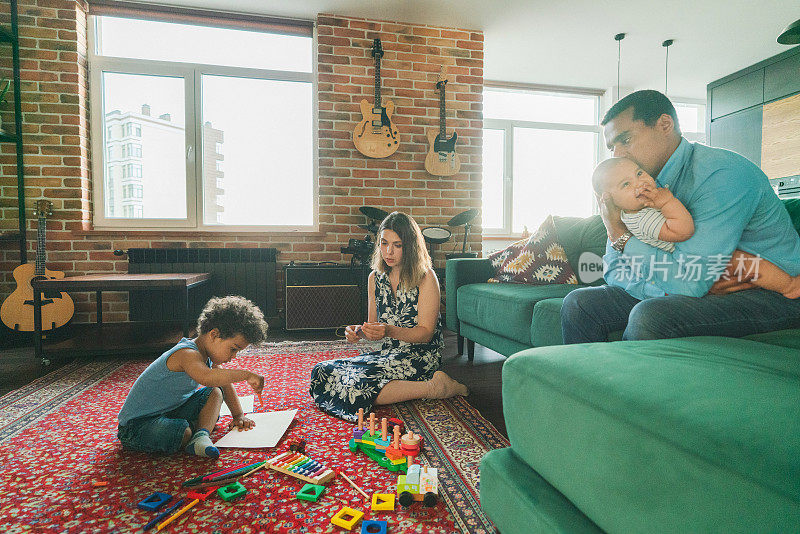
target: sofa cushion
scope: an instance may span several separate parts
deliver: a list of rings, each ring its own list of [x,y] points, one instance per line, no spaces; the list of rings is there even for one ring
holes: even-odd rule
[[[600,258],[604,256],[607,239],[607,232],[600,216],[596,215],[587,218],[567,217],[552,217],[555,227],[559,242],[563,246],[569,263],[575,273],[579,275],[579,260],[582,253],[591,252]],[[595,281],[583,280],[578,276],[579,283],[586,283],[590,281],[589,285],[601,285],[605,283],[602,277]]]
[[[800,198],[796,199],[787,199],[783,200],[784,205],[789,213],[793,225],[798,231],[800,234]]]
[[[601,530],[584,515],[574,505],[514,454],[510,448],[490,450],[482,459],[480,466],[480,502],[483,509],[494,523],[498,530],[504,534],[529,534],[533,532],[540,534],[548,533],[557,534],[567,533],[574,534],[602,534]]]
[[[796,351],[746,340],[717,337],[699,337],[674,340],[634,341],[528,349],[512,356],[503,366],[503,404],[508,433],[514,452],[603,529],[610,532],[647,532],[657,525],[659,532],[777,532],[793,530],[800,522],[800,357]]]
[[[540,300],[563,296],[580,286],[569,284],[534,286],[515,284],[479,283],[459,287],[457,297],[457,313],[460,322],[472,324],[516,341],[531,347],[530,331],[534,305]]]
[[[577,279],[568,261],[563,247],[558,241],[558,236],[555,229],[552,216],[548,216],[535,233],[528,238],[513,243],[504,249],[490,254],[488,258],[496,270],[495,276],[487,280],[491,282],[516,283],[536,285],[555,284],[577,284]]]

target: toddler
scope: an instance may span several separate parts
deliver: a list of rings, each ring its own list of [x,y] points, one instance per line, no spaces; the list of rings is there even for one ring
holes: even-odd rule
[[[255,423],[245,416],[232,384],[245,380],[259,396],[264,388],[264,377],[246,370],[224,369],[219,365],[229,362],[247,345],[262,342],[266,338],[267,326],[260,308],[243,297],[230,296],[210,299],[198,319],[196,339],[184,338],[149,365],[133,385],[118,416],[118,437],[125,448],[149,452],[171,453],[181,450],[194,455],[217,458],[220,452],[211,442],[209,434],[216,424],[223,398],[229,408],[233,417],[228,429],[250,430]]]
[[[601,202],[612,201],[621,211],[620,218],[632,235],[644,243],[671,253],[675,251],[675,243],[688,240],[694,234],[694,223],[691,215],[683,204],[666,188],[659,188],[651,176],[630,159],[617,157],[604,160],[596,168],[592,177],[592,185]],[[800,276],[792,277],[771,262],[740,250],[735,250],[726,273],[729,276],[741,270],[747,273],[746,280],[759,287],[778,292],[791,299],[800,298]]]

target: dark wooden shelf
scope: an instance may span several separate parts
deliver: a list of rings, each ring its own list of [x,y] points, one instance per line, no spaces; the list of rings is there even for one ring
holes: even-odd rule
[[[43,342],[47,358],[56,358],[70,356],[114,355],[152,353],[153,359],[177,343],[182,338],[182,327],[180,323],[156,323],[130,322],[124,323],[85,324],[70,325],[64,334],[70,338]]]

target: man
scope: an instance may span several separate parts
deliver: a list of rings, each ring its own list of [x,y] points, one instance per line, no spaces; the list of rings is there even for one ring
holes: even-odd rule
[[[729,263],[735,248],[768,260],[792,276],[800,274],[800,240],[784,207],[771,188],[765,175],[757,166],[736,153],[689,142],[682,138],[674,107],[666,96],[657,91],[647,90],[632,93],[615,104],[607,113],[602,122],[606,144],[615,157],[627,157],[656,179],[657,187],[668,187],[694,217],[695,234],[687,240],[676,244],[674,252],[670,254],[645,244],[632,236],[620,219],[620,210],[610,201],[598,200],[609,239],[604,257],[606,286],[577,289],[565,297],[562,309],[562,331],[565,344],[604,341],[610,332],[624,330],[623,339],[632,340],[670,338],[700,335],[739,336],[800,326],[800,299],[791,300],[776,292],[755,288],[747,280],[752,279],[753,271],[740,280],[736,275],[726,281],[723,272],[732,273],[735,266]]]

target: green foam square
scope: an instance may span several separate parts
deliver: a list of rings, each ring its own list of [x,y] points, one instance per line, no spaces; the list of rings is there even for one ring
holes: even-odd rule
[[[322,496],[325,491],[325,486],[312,484],[309,483],[304,485],[302,489],[295,495],[297,499],[315,502]]]

